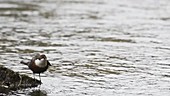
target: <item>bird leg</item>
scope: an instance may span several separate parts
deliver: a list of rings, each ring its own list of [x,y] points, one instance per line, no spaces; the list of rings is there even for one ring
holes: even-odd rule
[[[39,79],[41,83],[41,77],[39,72]]]

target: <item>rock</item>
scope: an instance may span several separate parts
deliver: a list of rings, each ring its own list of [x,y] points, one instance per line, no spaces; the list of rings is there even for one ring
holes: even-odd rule
[[[0,93],[7,93],[13,90],[15,90],[23,88],[36,87],[42,83],[38,80],[36,79],[34,79],[33,78],[26,76],[28,75],[22,75],[9,69],[2,66],[0,66]]]

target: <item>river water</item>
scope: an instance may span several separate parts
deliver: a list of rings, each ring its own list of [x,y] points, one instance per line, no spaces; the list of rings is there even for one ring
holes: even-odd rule
[[[15,91],[9,94],[12,94],[20,96],[34,96],[38,94],[42,96],[162,96],[169,96],[170,90],[170,20],[170,0],[90,0],[0,0],[0,64],[12,69],[13,70],[22,74],[26,74],[32,77],[32,73],[26,66],[19,63],[23,59],[29,60],[36,53],[42,53],[46,54],[48,59],[52,65],[46,73],[42,74],[42,85],[36,88],[31,88]]]

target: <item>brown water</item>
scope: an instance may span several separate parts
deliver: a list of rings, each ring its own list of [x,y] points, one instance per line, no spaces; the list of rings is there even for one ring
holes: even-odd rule
[[[36,88],[21,90],[9,94],[25,96],[25,95],[32,96],[38,95],[43,96],[162,96],[169,96],[170,90],[170,31],[170,0],[90,0],[0,0],[0,64],[1,64],[18,72],[32,76],[31,71],[25,66],[19,63],[22,59],[30,59],[36,52],[44,53],[47,55],[48,59],[53,65],[49,70],[49,71],[42,74],[42,81],[43,83],[40,87]]]

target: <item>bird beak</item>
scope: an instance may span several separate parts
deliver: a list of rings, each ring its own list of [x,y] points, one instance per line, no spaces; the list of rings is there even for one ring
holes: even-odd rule
[[[49,62],[47,59],[47,64],[50,66],[52,66]]]

